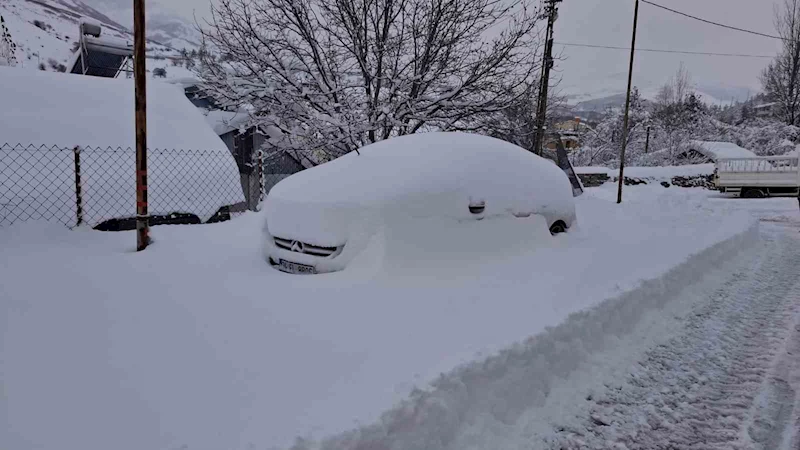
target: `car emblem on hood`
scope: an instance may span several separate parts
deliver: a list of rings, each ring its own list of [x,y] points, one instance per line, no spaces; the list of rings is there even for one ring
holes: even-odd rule
[[[303,253],[304,253],[304,247],[302,242],[296,241],[292,241],[290,248],[292,252]]]

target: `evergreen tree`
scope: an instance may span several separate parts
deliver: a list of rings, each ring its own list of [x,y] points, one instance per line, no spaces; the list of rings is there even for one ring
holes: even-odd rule
[[[16,45],[12,40],[10,32],[6,26],[3,17],[0,15],[0,66],[16,66],[17,62],[16,57]]]

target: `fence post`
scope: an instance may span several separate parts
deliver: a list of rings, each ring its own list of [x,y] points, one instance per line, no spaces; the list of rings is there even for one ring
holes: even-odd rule
[[[263,160],[263,150],[259,150],[257,154],[258,164],[258,173],[259,191],[258,202],[255,209],[257,209],[263,199],[265,194],[264,190],[265,186],[264,180],[263,165],[264,161]]]
[[[82,225],[83,221],[82,194],[81,172],[80,151],[80,147],[76,146],[73,150],[74,155],[75,183],[76,205],[76,210],[77,226]]]

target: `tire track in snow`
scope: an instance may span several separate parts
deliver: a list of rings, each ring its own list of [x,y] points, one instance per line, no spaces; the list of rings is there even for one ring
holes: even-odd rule
[[[643,281],[639,287],[572,315],[563,323],[516,344],[488,358],[467,364],[439,377],[426,390],[415,390],[409,398],[388,411],[376,422],[320,441],[298,440],[291,450],[425,450],[544,449],[560,417],[571,418],[585,405],[585,393],[603,391],[601,381],[611,368],[615,380],[627,374],[613,368],[624,368],[636,362],[652,347],[671,338],[684,324],[694,305],[706,304],[718,288],[751,268],[753,260],[763,260],[766,252],[757,247],[763,242],[756,225],[745,231],[698,253],[659,277]]]
[[[682,335],[647,352],[645,358],[632,368],[630,377],[620,386],[610,387],[592,400],[580,427],[572,425],[560,432],[549,447],[559,449],[684,449],[725,449],[800,450],[800,438],[796,431],[800,422],[798,393],[800,389],[800,315],[800,287],[797,268],[800,263],[800,242],[796,231],[770,227],[771,233],[765,233],[766,256],[758,259],[750,271],[723,287],[688,319]]]

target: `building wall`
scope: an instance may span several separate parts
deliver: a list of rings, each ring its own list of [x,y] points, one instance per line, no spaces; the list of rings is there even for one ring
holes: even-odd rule
[[[237,129],[219,136],[234,156],[239,168],[242,187],[246,200],[244,207],[254,211],[261,196],[259,174],[256,161],[250,161],[251,155],[251,150],[263,149],[268,145],[268,137],[253,130],[249,130],[245,134],[241,134]],[[264,190],[265,195],[281,180],[295,173],[304,170],[304,166],[291,156],[285,153],[280,153],[266,158],[263,164]]]
[[[220,137],[228,149],[230,150],[231,154],[234,154],[234,135],[236,132],[236,130],[229,132],[222,135]]]

